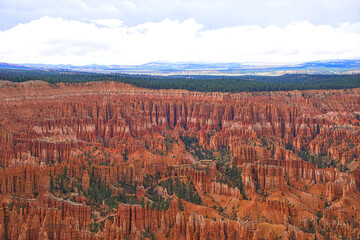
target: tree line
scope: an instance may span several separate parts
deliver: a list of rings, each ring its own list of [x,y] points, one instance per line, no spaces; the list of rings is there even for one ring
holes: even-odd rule
[[[183,89],[192,91],[209,92],[239,92],[246,91],[250,92],[259,91],[276,91],[299,90],[322,89],[347,89],[360,87],[360,74],[344,75],[301,74],[287,74],[280,76],[194,76],[190,75],[186,76],[166,76],[134,75],[115,73],[107,74],[69,71],[49,70],[31,70],[9,69],[0,69],[0,80],[6,80],[14,82],[22,82],[32,80],[40,80],[55,84],[60,82],[71,83],[82,83],[94,81],[111,81],[127,83],[140,87],[154,89]]]

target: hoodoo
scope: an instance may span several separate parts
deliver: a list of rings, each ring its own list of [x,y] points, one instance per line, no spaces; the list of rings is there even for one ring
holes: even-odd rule
[[[291,239],[360,239],[360,169],[360,89],[227,93],[204,93],[181,90],[151,90],[114,82],[63,83],[51,84],[40,81],[17,83],[0,80],[0,239],[68,239],[99,240],[124,239]]]

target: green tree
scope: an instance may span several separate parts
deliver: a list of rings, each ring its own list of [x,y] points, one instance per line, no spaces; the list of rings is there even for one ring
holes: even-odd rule
[[[184,211],[183,202],[182,204],[182,199],[179,199],[178,204],[179,211],[183,212]]]

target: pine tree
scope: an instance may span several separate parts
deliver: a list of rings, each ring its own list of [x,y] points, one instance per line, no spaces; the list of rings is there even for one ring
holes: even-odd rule
[[[51,172],[51,169],[50,171],[50,190],[52,191],[54,188],[54,183],[53,176]]]

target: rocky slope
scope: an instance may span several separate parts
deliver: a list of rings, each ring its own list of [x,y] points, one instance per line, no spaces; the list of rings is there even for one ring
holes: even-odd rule
[[[39,81],[20,83],[0,81],[0,239],[252,239],[360,239],[360,171],[359,166],[360,144],[360,89],[345,90],[238,93],[239,94],[190,92],[183,90],[152,90],[137,88],[126,84],[110,82],[82,83],[61,83],[54,85]]]

